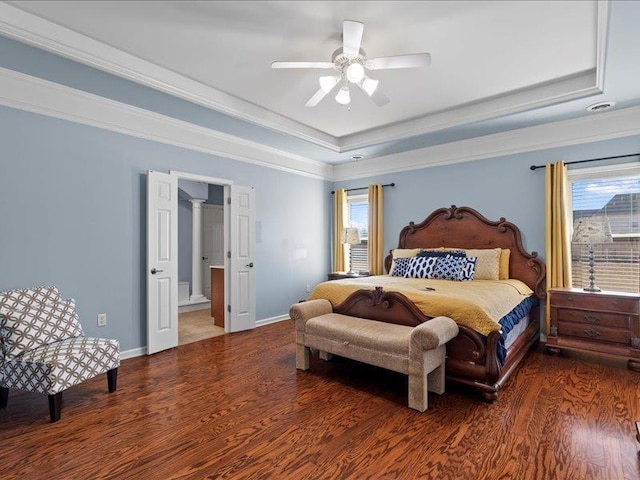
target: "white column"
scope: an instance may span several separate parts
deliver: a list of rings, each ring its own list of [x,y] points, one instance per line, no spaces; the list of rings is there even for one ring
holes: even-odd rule
[[[203,294],[202,285],[202,280],[203,276],[202,271],[202,205],[205,200],[197,199],[191,199],[192,207],[192,288],[192,294],[190,298],[190,302],[206,300]]]

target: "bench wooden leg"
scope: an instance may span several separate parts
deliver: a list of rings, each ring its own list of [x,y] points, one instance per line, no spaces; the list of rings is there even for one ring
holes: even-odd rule
[[[297,343],[296,346],[296,368],[302,370],[308,370],[310,367],[310,349],[304,345]]]
[[[56,422],[60,419],[60,415],[62,400],[62,391],[55,394],[48,394],[49,405],[50,419],[52,423]]]

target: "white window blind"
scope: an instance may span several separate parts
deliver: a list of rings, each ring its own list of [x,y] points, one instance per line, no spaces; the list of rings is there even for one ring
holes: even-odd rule
[[[349,252],[352,269],[357,272],[363,271],[368,271],[368,216],[369,210],[368,199],[368,195],[353,195],[348,197],[347,201],[348,211],[348,222],[349,226],[358,228],[360,236],[361,243],[357,245],[350,245]]]
[[[573,286],[578,288],[588,286],[590,282],[590,249],[593,248],[594,264],[594,284],[603,290],[634,292],[640,292],[640,172],[635,169],[625,168],[626,172],[621,172],[619,166],[591,169],[578,170],[574,173],[570,172],[571,196],[574,234],[578,229],[578,224],[602,225],[607,232],[605,240],[592,242],[583,239],[579,241],[576,234],[571,240],[571,253]]]

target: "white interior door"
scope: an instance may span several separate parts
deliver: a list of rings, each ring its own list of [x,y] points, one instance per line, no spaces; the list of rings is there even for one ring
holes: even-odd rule
[[[178,275],[177,246],[177,177],[167,174],[148,170],[147,179],[147,336],[147,353],[152,354],[178,345],[178,291],[177,287]]]
[[[230,185],[231,201],[229,207],[230,227],[229,231],[230,247],[229,270],[229,297],[228,326],[227,331],[233,332],[255,328],[255,285],[254,262],[255,238],[254,226],[255,210],[255,193],[253,187]]]

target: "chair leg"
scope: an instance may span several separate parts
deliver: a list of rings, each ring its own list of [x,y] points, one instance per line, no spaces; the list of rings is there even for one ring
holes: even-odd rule
[[[8,387],[0,387],[0,408],[6,408],[8,403],[8,399],[9,389]]]
[[[48,394],[49,404],[49,409],[51,422],[57,422],[60,418],[60,414],[62,399],[62,391],[55,394]]]
[[[108,392],[113,393],[117,388],[117,377],[118,369],[117,367],[113,369],[108,371],[107,373],[108,387]]]

